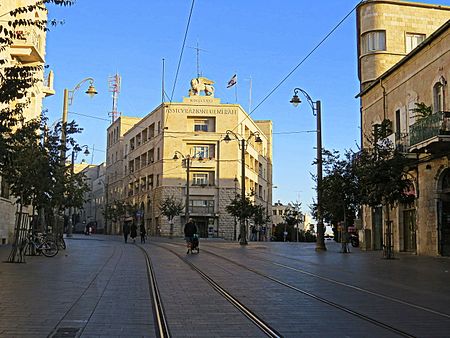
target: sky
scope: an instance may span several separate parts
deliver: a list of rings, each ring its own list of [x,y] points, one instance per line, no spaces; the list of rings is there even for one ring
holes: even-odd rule
[[[298,87],[306,91],[314,101],[320,100],[322,105],[322,142],[325,149],[357,149],[360,138],[359,101],[355,97],[358,93],[355,10],[357,0],[334,1],[286,0],[245,1],[237,0],[195,0],[193,8],[186,43],[176,82],[175,77],[193,0],[129,0],[125,2],[105,0],[79,0],[71,7],[48,6],[50,19],[64,20],[64,24],[51,28],[47,35],[46,62],[55,75],[54,86],[56,94],[43,100],[51,124],[62,117],[63,88],[71,90],[86,77],[94,78],[98,95],[91,99],[84,94],[88,87],[88,82],[75,92],[68,119],[76,121],[84,131],[77,137],[79,144],[89,146],[91,153],[85,160],[89,163],[98,164],[106,160],[106,130],[110,123],[109,113],[112,108],[112,95],[108,87],[108,78],[117,73],[123,78],[117,108],[123,115],[144,117],[161,103],[162,59],[165,65],[165,90],[175,103],[188,95],[191,79],[197,77],[197,43],[200,49],[199,62],[201,74],[215,82],[215,96],[225,103],[239,103],[256,120],[273,120],[273,200],[284,203],[300,201],[304,212],[308,212],[315,196],[315,183],[310,175],[316,173],[316,166],[312,163],[316,156],[316,119],[304,97],[300,96],[304,103],[295,108],[290,103],[294,88]],[[309,57],[305,58],[345,16],[352,13]],[[237,88],[227,89],[226,85],[234,73],[238,76]],[[275,87],[303,60],[302,64],[268,97]],[[441,5],[450,5],[450,0],[440,0]],[[82,153],[78,154],[77,163],[83,159]]]

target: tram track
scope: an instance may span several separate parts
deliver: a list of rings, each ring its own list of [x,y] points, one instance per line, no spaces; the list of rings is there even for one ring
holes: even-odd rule
[[[257,260],[271,264],[282,268],[300,273],[315,278],[326,281],[330,283],[358,291],[370,295],[387,300],[426,312],[435,315],[448,319],[450,319],[450,315],[442,312],[437,311],[433,309],[426,307],[402,300],[398,298],[392,297],[347,283],[342,282],[331,278],[322,276],[305,270],[297,268],[284,264],[279,263],[254,255],[250,255],[251,259]],[[204,251],[226,260],[229,259],[206,250]],[[277,255],[291,260],[296,260],[290,256]],[[230,260],[229,261],[235,264],[241,264],[234,261]]]
[[[415,338],[416,336],[405,331],[366,315],[357,311],[353,310],[348,307],[329,300],[325,298],[312,293],[306,290],[302,289],[271,276],[228,258],[222,256],[204,248],[206,246],[202,246],[202,253],[206,253],[240,267],[257,275],[278,284],[295,291],[315,300],[342,311],[355,317],[365,321],[390,332],[403,337]],[[171,249],[167,249],[183,259],[180,254],[174,252]],[[182,246],[182,244],[171,243],[171,245]]]
[[[172,249],[166,247],[165,245],[153,243],[150,242],[150,244],[166,250],[170,252],[177,257],[195,271],[219,294],[224,298],[237,309],[255,325],[263,332],[266,336],[276,338],[282,337],[283,336],[279,333],[266,322],[259,317],[256,313],[252,311],[229,292],[215,281],[203,271],[194,264],[186,259],[186,257],[180,254],[176,251]],[[141,249],[145,251],[142,247]],[[148,253],[145,254],[148,256]]]

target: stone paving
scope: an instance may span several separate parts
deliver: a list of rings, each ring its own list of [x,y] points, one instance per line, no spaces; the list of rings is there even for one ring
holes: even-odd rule
[[[438,257],[422,257],[398,253],[395,260],[383,260],[380,252],[362,252],[354,248],[350,254],[341,254],[337,243],[327,241],[328,251],[321,253],[315,253],[313,243],[250,242],[246,247],[220,240],[201,240],[201,254],[186,255],[182,239],[157,238],[142,246],[149,253],[172,337],[264,337],[263,333],[218,293],[195,271],[166,248],[171,249],[212,277],[285,337],[395,337],[399,335],[310,297],[308,293],[318,295],[331,302],[344,306],[418,337],[445,337],[450,335],[450,259]],[[40,257],[26,257],[27,264],[2,263],[7,259],[10,247],[0,245],[0,337],[156,337],[144,255],[134,243],[124,244],[119,236],[77,236],[67,240],[68,248],[52,258]],[[300,293],[262,277],[258,273],[279,279],[305,292]],[[400,299],[417,307],[407,306],[390,298]],[[232,262],[251,267],[253,273]],[[440,315],[422,309],[431,309]],[[351,285],[342,286],[336,282]]]

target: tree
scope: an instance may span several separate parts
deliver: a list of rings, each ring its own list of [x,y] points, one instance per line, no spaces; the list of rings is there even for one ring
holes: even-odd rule
[[[295,234],[295,241],[298,241],[298,237],[299,231],[298,226],[303,220],[303,215],[301,211],[301,203],[297,201],[296,202],[292,202],[288,203],[283,215],[283,218],[287,226],[291,227],[292,229],[296,229]]]
[[[354,164],[355,153],[350,150],[346,151],[342,159],[338,151],[329,151],[325,150],[323,163],[325,176],[322,181],[322,208],[325,221],[335,226],[339,222],[343,221],[346,227],[352,224],[356,216],[357,211],[360,206],[360,196],[359,183]],[[317,207],[314,203],[312,210],[315,216]]]
[[[406,176],[408,165],[410,162],[404,155],[397,151],[387,139],[383,139],[374,144],[371,148],[365,148],[360,151],[355,158],[355,168],[361,195],[361,203],[372,207],[383,206],[386,213],[386,232],[385,255],[387,259],[392,258],[392,222],[390,219],[390,209],[394,207],[397,203],[410,203],[416,198],[407,192],[410,190],[411,183]]]
[[[23,121],[23,113],[30,101],[28,90],[40,81],[40,73],[43,69],[43,65],[39,65],[33,64],[29,65],[18,62],[10,64],[5,52],[0,57],[0,65],[2,68],[0,74],[0,168],[11,163],[8,158],[11,152],[11,133],[14,133],[15,128],[20,121]],[[40,0],[32,4],[15,8],[6,13],[0,13],[1,16],[10,16],[9,20],[0,23],[0,53],[4,51],[13,44],[15,39],[20,39],[23,33],[22,29],[35,29],[43,32],[48,30],[47,25],[58,25],[58,20],[52,20],[50,23],[45,20],[34,18],[33,13],[40,11],[42,12],[47,11],[46,5],[51,4],[62,6],[69,6],[74,4],[74,0]]]
[[[162,201],[162,202],[159,207],[160,210],[163,215],[166,216],[170,224],[170,236],[174,235],[173,234],[173,218],[179,215],[180,215],[184,208],[183,203],[172,195],[167,197]],[[188,206],[185,207],[188,208]]]
[[[231,200],[229,205],[226,206],[226,210],[230,215],[235,217],[239,220],[241,225],[240,228],[241,244],[247,244],[246,239],[241,237],[245,235],[245,228],[247,224],[248,219],[250,219],[254,214],[254,210],[253,203],[250,198],[251,197],[246,196],[244,200],[238,193],[233,200]]]

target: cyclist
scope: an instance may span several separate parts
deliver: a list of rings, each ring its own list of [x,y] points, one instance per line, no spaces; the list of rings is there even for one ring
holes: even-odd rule
[[[185,238],[187,245],[188,249],[187,253],[189,253],[189,251],[191,248],[192,239],[194,234],[197,234],[197,228],[195,224],[192,219],[191,217],[188,222],[185,225],[184,230]]]

